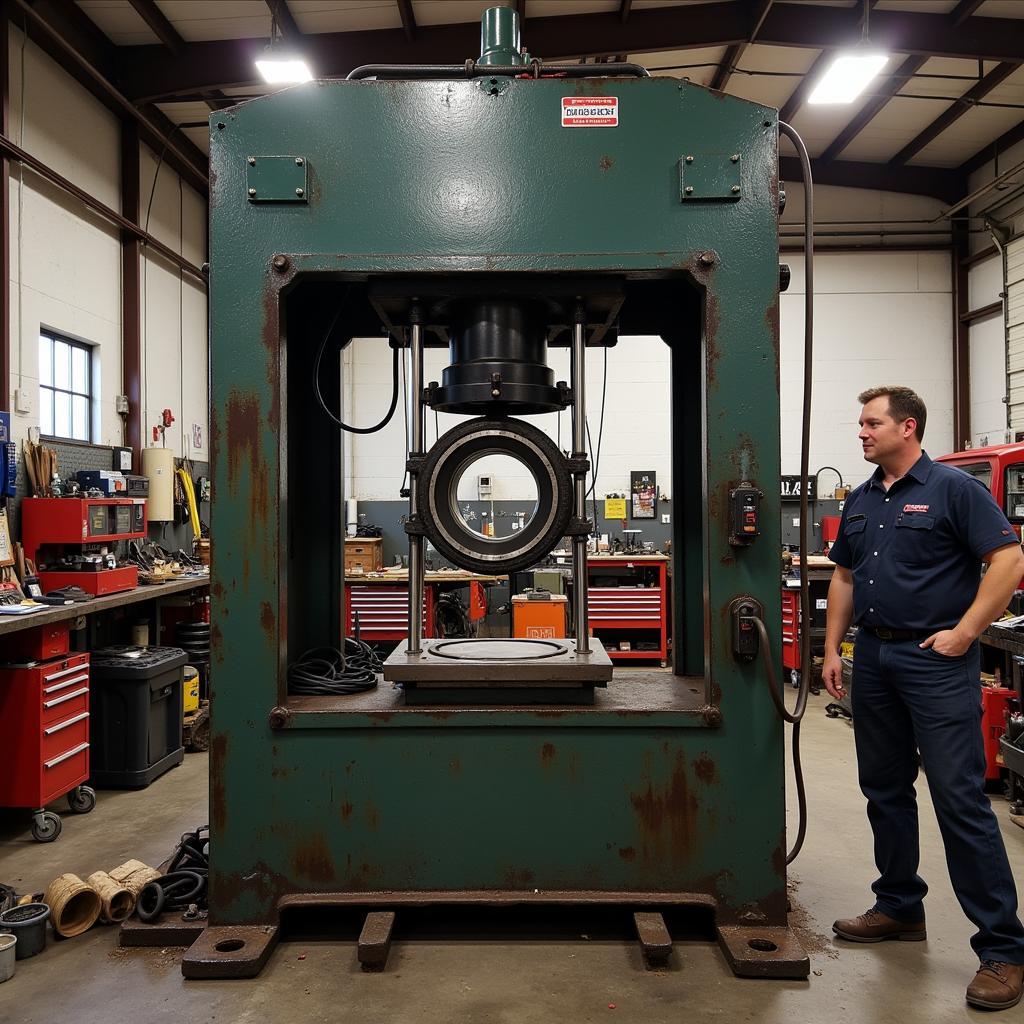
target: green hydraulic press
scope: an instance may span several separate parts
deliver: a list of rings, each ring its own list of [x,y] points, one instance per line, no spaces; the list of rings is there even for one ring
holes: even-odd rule
[[[722,950],[736,974],[806,977],[809,963],[787,926],[784,732],[758,654],[757,618],[780,640],[778,112],[629,64],[547,65],[521,50],[516,11],[499,7],[484,15],[482,57],[459,65],[362,67],[343,81],[313,81],[211,115],[211,351],[213,482],[211,849],[209,925],[182,961],[187,977],[253,976],[274,949],[283,915],[312,906],[400,910],[403,905],[620,905],[642,913],[683,904],[711,909]],[[526,566],[570,537],[577,581],[585,578],[587,532],[584,367],[588,352],[656,335],[671,349],[672,524],[672,670],[613,672],[599,641],[587,636],[586,587],[576,586],[575,638],[541,650],[526,644],[445,647],[423,637],[419,613],[425,538],[458,565],[502,573]],[[342,429],[323,410],[341,408],[338,350],[354,338],[378,338],[383,359],[408,360],[410,633],[385,662],[386,683],[354,694],[289,692],[288,667],[307,649],[342,645],[344,499]],[[538,486],[538,513],[512,538],[484,538],[460,519],[452,488],[470,454],[503,451],[524,462]],[[573,452],[561,453],[528,416],[567,408],[574,417]],[[471,414],[425,452],[425,409]],[[422,380],[423,347],[446,346],[451,360],[441,382]],[[571,348],[572,380],[555,382],[545,360],[551,345]]]

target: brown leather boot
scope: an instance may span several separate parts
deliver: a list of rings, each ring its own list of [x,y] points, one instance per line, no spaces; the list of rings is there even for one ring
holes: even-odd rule
[[[970,1005],[988,1009],[1003,1009],[1015,1006],[1021,999],[1024,988],[1024,965],[1011,964],[992,960],[982,960],[981,965],[966,992],[966,1000]]]
[[[839,936],[850,941],[865,943],[872,943],[892,939],[903,941],[921,941],[926,939],[926,928],[924,920],[914,923],[897,921],[872,908],[861,915],[853,918],[836,920],[833,925],[833,931]]]

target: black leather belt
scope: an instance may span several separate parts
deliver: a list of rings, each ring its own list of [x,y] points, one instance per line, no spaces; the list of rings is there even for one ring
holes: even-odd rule
[[[932,632],[926,631],[867,626],[860,627],[880,639],[886,641],[899,641],[920,640],[932,635]]]

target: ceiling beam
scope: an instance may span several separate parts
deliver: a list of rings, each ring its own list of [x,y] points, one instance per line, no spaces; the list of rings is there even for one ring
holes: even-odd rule
[[[883,164],[854,161],[840,161],[824,162],[820,159],[811,159],[814,184],[880,190],[927,196],[949,204],[961,199],[966,190],[966,178],[960,169],[949,169],[913,166],[893,167]],[[780,177],[787,181],[799,183],[802,179],[799,158],[780,155],[779,162]]]
[[[113,44],[105,41],[111,55],[108,59],[100,50],[101,66],[94,65],[83,53],[81,49],[91,49],[89,35],[79,37],[73,16],[69,19],[62,17],[58,26],[50,22],[46,14],[62,7],[63,3],[30,5],[26,0],[7,0],[13,24],[24,25],[30,38],[64,70],[119,118],[135,120],[138,124],[141,138],[153,149],[165,152],[167,163],[204,197],[208,192],[207,158],[191,141],[180,135],[172,139],[170,133],[174,127],[158,110],[153,117],[148,117],[112,83],[111,73],[105,69],[113,66]],[[165,48],[160,44],[146,49],[167,54]],[[72,4],[73,10],[83,16],[79,8]]]
[[[710,87],[721,91],[725,89],[734,71],[737,67],[749,43],[753,42],[761,28],[774,0],[748,0],[750,27],[747,40],[728,47],[713,77]]]
[[[987,144],[961,165],[957,170],[965,175],[969,175],[1011,147],[1024,140],[1024,121],[1021,121],[993,142]]]
[[[397,0],[397,4],[399,11],[403,30],[409,43],[413,43],[415,40],[417,26],[411,0]]]
[[[549,59],[626,52],[633,54],[663,50],[736,45],[749,40],[748,9],[729,0],[705,3],[633,10],[624,24],[621,12],[531,18],[527,44],[531,52]],[[253,81],[252,58],[266,44],[263,39],[236,39],[189,43],[181,60],[155,46],[123,47],[119,55],[125,89],[132,98],[170,97],[177,94],[245,84]],[[302,43],[322,75],[336,78],[365,63],[459,63],[478,52],[479,30],[477,22],[419,26],[412,44],[401,29],[307,34]],[[953,28],[945,15],[879,10],[872,15],[871,40],[895,52],[1004,61],[1019,60],[1024,50],[1024,19],[972,18],[961,28]],[[860,9],[812,6],[775,2],[767,12],[757,37],[759,43],[820,49],[856,43],[861,38]]]
[[[275,21],[282,38],[291,42],[296,43],[303,39],[304,35],[294,19],[286,0],[266,0],[267,5]]]
[[[888,161],[892,165],[905,164],[972,108],[975,103],[980,100],[1019,68],[1019,64],[1008,62],[1002,62],[986,75],[938,117],[934,120],[894,156]]]
[[[962,24],[969,18],[981,7],[985,0],[961,0],[949,15],[950,20],[954,27],[958,27]]]
[[[802,78],[785,104],[780,111],[780,120],[790,124],[805,102],[807,97],[816,85],[820,76],[835,57],[834,51],[824,50],[817,58]]]
[[[158,7],[154,0],[129,0],[131,6],[158,38],[175,56],[179,56],[183,51],[186,45],[185,41]]]
[[[873,96],[839,134],[821,155],[820,159],[826,162],[835,160],[838,156],[888,103],[929,58],[925,56],[912,55],[903,61],[896,73],[877,87],[877,94]]]

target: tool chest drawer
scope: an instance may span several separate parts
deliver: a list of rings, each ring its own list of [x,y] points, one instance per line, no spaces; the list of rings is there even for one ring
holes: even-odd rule
[[[344,555],[344,568],[346,575],[379,571],[383,568],[383,551],[382,538],[350,538],[345,540]]]
[[[409,595],[408,585],[403,583],[393,585],[347,584],[345,588],[346,635],[354,637],[357,621],[360,639],[369,641],[400,638],[407,635],[408,627]],[[433,635],[432,626],[433,595],[430,587],[426,587],[424,593],[423,614],[424,636],[429,637]]]
[[[41,807],[86,781],[89,774],[89,654],[81,653],[42,663],[0,668],[0,748],[11,753],[7,771],[0,774],[0,805],[15,807]]]

